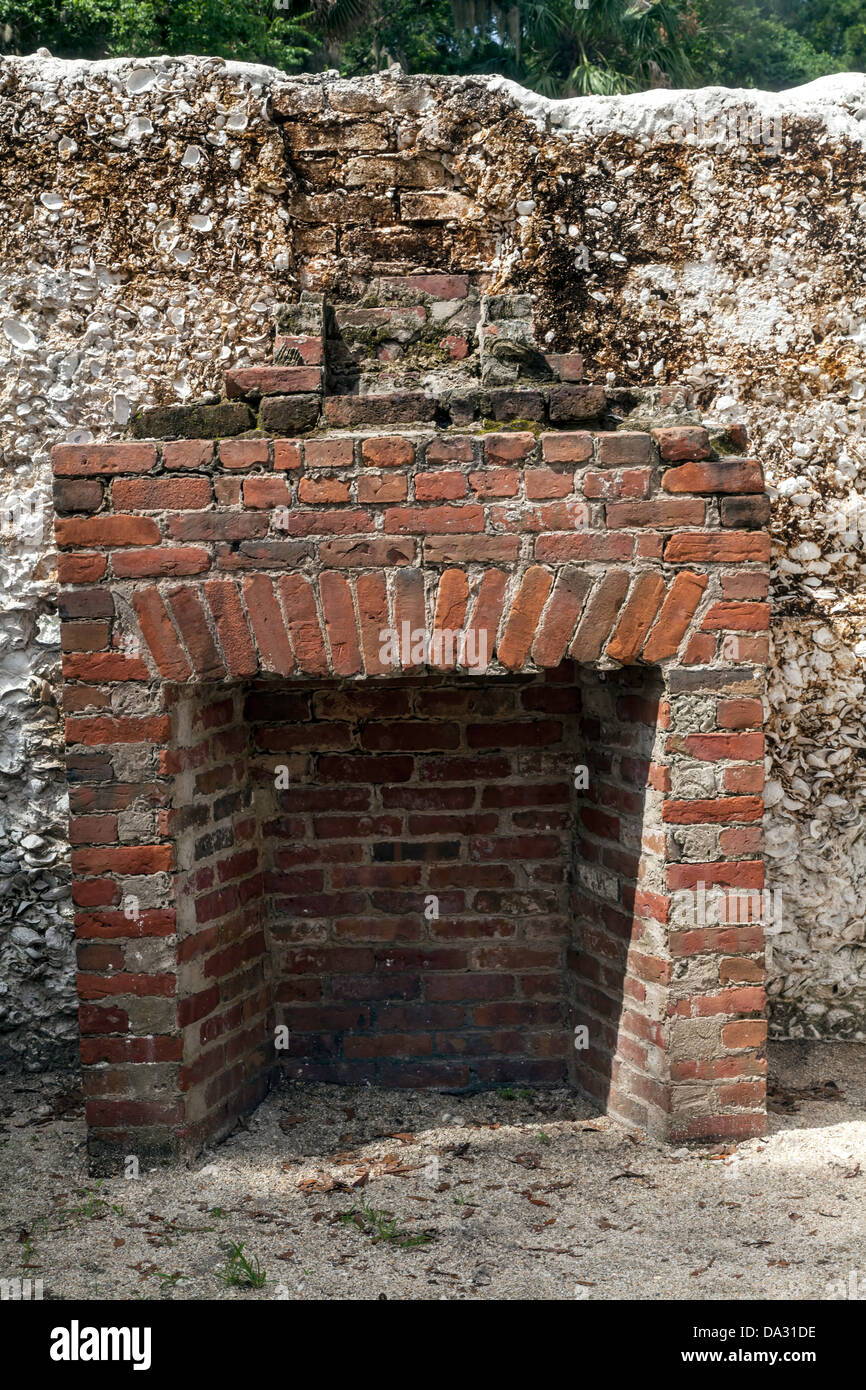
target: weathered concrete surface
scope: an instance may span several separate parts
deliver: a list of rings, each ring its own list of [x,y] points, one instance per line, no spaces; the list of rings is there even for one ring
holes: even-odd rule
[[[0,499],[4,553],[0,563],[0,1043],[35,1064],[63,1053],[76,1032],[63,870],[65,854],[50,531],[48,450],[57,441],[119,436],[133,410],[215,390],[224,366],[268,359],[270,307],[305,287],[352,297],[378,272],[490,270],[491,284],[536,292],[541,330],[550,350],[581,349],[590,379],[694,386],[705,416],[747,423],[777,493],[769,835],[772,883],[783,893],[783,929],[772,938],[773,1030],[791,1035],[866,1036],[866,951],[861,900],[866,870],[863,686],[866,497],[847,534],[833,516],[865,494],[866,269],[866,77],[834,77],[782,95],[707,90],[549,103],[500,79],[291,78],[270,69],[193,58],[78,63],[28,58],[0,62],[0,158],[5,176],[0,228]]]

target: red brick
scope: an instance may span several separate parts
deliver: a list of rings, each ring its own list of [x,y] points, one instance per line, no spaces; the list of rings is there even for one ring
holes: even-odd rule
[[[762,854],[764,850],[764,839],[762,825],[735,827],[722,830],[719,835],[719,847],[721,852],[727,856],[736,857],[748,857]]]
[[[590,433],[582,431],[570,433],[550,433],[541,435],[542,456],[545,462],[571,462],[576,463],[585,462],[592,456],[593,444],[593,437]]]
[[[509,669],[516,670],[524,664],[537,629],[539,620],[553,582],[552,577],[548,571],[535,565],[527,571],[511,606],[497,654],[501,663]]]
[[[597,499],[628,499],[649,498],[652,478],[651,469],[630,469],[602,471],[588,470],[583,474],[582,483],[584,494],[587,498]]]
[[[391,275],[384,277],[383,281],[386,285],[421,293],[440,300],[455,300],[467,297],[469,286],[469,276],[454,274],[426,274],[420,273],[408,275]]]
[[[402,570],[395,574],[392,583],[394,623],[398,638],[402,642],[403,623],[408,623],[410,634],[420,630],[426,631],[427,627],[425,598],[423,573],[419,570]]]
[[[667,800],[663,803],[662,818],[666,823],[683,824],[713,824],[760,820],[763,813],[763,802],[760,797],[736,796],[732,797],[720,797],[708,800]]]
[[[655,527],[660,528],[694,526],[703,525],[705,517],[705,503],[699,500],[681,499],[669,500],[651,500],[612,502],[606,505],[605,511],[607,526],[614,528],[637,527]]]
[[[415,559],[417,547],[414,540],[369,536],[320,541],[317,548],[321,565],[331,568],[347,569],[360,568],[394,568],[412,563]]]
[[[636,578],[624,606],[620,612],[615,630],[605,649],[606,655],[627,665],[634,661],[659,610],[665,587],[663,578],[658,574],[646,572]]]
[[[465,572],[459,569],[448,569],[441,574],[435,606],[433,627],[434,633],[446,630],[455,633],[464,629],[469,588]],[[431,664],[441,669],[454,669],[457,659],[456,641],[452,638],[454,647],[451,653],[452,659],[448,659],[449,654],[444,645],[438,652],[434,651]]]
[[[350,500],[348,483],[334,478],[329,478],[318,480],[305,477],[300,480],[298,487],[298,501],[304,504],[330,504],[346,502]],[[361,501],[368,500],[364,497],[360,496]],[[361,478],[360,482],[368,481]]]
[[[571,472],[557,471],[551,468],[527,468],[524,475],[527,499],[536,500],[565,497],[573,492],[574,477]]]
[[[230,399],[245,396],[256,398],[267,395],[316,392],[322,389],[322,368],[317,366],[285,366],[261,365],[256,367],[231,369],[225,373],[226,396]]]
[[[706,459],[710,454],[709,436],[704,428],[690,426],[677,426],[654,429],[651,433],[659,446],[662,459],[676,461]]]
[[[197,440],[165,442],[162,448],[164,467],[169,470],[194,469],[208,469],[212,467],[215,447],[212,441]]]
[[[406,500],[408,483],[405,474],[371,474],[360,475],[358,482],[358,502],[365,503],[386,504]]]
[[[446,435],[436,437],[427,445],[425,453],[426,462],[432,464],[441,464],[465,462],[472,462],[474,458],[474,442],[471,438]]]
[[[764,737],[762,733],[703,733],[681,736],[671,736],[668,741],[669,748],[684,752],[691,757],[703,760],[734,759],[746,761],[755,761],[764,757]]]
[[[721,700],[717,702],[716,713],[719,726],[725,729],[743,729],[763,725],[763,706],[761,700],[743,698],[741,699]]]
[[[705,614],[702,624],[703,630],[754,631],[766,631],[769,627],[770,613],[769,604],[759,603],[722,602],[714,604]]]
[[[129,1024],[127,1012],[114,1005],[81,1004],[78,1011],[80,1031],[82,1035],[102,1035],[127,1031]]]
[[[117,904],[120,900],[120,892],[115,882],[105,878],[86,882],[73,882],[71,886],[71,895],[74,904],[81,907],[99,907]]]
[[[71,845],[96,844],[109,844],[117,841],[117,815],[89,815],[85,816],[71,817],[69,821],[69,839]]]
[[[223,439],[219,445],[220,464],[223,468],[230,469],[244,470],[258,464],[267,464],[269,460],[269,445],[266,439],[249,439],[245,440]]]
[[[267,576],[259,574],[245,577],[243,581],[243,593],[253,635],[260,655],[263,668],[281,675],[290,675],[294,668],[294,662],[280,607],[271,581]]]
[[[753,637],[726,635],[722,644],[722,655],[725,660],[737,662],[757,662],[765,665],[769,660],[769,636]]]
[[[169,738],[170,724],[167,716],[136,717],[115,717],[97,716],[91,718],[81,716],[66,718],[66,743],[82,743],[96,746],[122,743],[153,742],[163,744]]]
[[[307,579],[297,574],[280,576],[279,587],[287,623],[299,669],[313,675],[328,675],[328,660],[312,587]]]
[[[708,576],[683,571],[676,575],[662,603],[657,619],[643,648],[642,659],[649,663],[658,662],[677,653],[708,583]],[[704,659],[712,659],[712,649],[704,652]]]
[[[180,1101],[173,1104],[154,1101],[124,1100],[87,1100],[85,1107],[86,1122],[91,1129],[109,1129],[115,1131],[127,1127],[134,1128],[178,1125],[183,1115]]]
[[[186,681],[191,675],[190,667],[161,596],[155,587],[134,590],[132,601],[142,634],[162,675],[167,679],[175,681]]]
[[[102,651],[109,645],[110,625],[108,621],[84,620],[82,621],[64,621],[61,631],[61,649],[64,653],[85,651],[92,652]]]
[[[196,591],[189,586],[179,586],[168,591],[167,597],[178,629],[182,634],[185,646],[193,664],[196,676],[204,680],[220,679],[226,676],[226,668],[209,629],[200,597]]]
[[[197,547],[160,547],[149,550],[134,550],[116,553],[112,557],[112,569],[118,578],[156,577],[183,576],[202,572],[210,567],[210,557],[207,551]]]
[[[554,564],[570,561],[589,563],[593,562],[610,563],[630,561],[634,554],[634,537],[627,533],[608,533],[583,531],[577,534],[566,532],[539,536],[535,544],[535,557],[538,562]]]
[[[80,1048],[81,1061],[86,1066],[105,1062],[110,1063],[131,1062],[147,1063],[181,1061],[183,1054],[183,1041],[180,1037],[152,1036],[145,1038],[123,1038],[111,1037],[83,1039]]]
[[[723,781],[724,789],[731,792],[744,794],[753,793],[761,793],[763,790],[765,773],[763,765],[757,766],[729,767],[724,769]]]
[[[466,625],[466,644],[470,651],[475,653],[481,666],[487,666],[494,653],[508,579],[508,575],[501,570],[487,569],[483,573],[474,604],[471,621]]]
[[[215,625],[229,675],[233,677],[242,677],[254,674],[258,669],[258,658],[251,639],[249,628],[236,584],[229,581],[214,581],[205,583],[205,594]]]
[[[532,656],[536,663],[543,668],[558,666],[563,659],[588,593],[593,584],[586,572],[568,565],[559,572],[551,598],[532,646]]]
[[[385,436],[365,439],[362,444],[361,452],[364,465],[379,468],[403,467],[413,464],[415,456],[415,449],[411,441],[399,436]]]
[[[387,630],[389,626],[387,587],[384,574],[364,574],[358,576],[356,583],[356,595],[361,643],[365,674],[370,675],[386,674],[389,668],[379,657],[382,646],[381,632]]]
[[[356,674],[362,669],[362,665],[352,592],[347,580],[341,575],[326,571],[320,575],[319,585],[326,630],[331,656],[331,665],[335,675],[346,676]]]
[[[769,588],[769,576],[755,571],[740,571],[732,573],[724,573],[720,576],[723,595],[726,599],[733,600],[764,599],[767,597]]]
[[[243,499],[245,507],[257,509],[268,509],[278,507],[287,507],[291,501],[291,493],[286,479],[270,476],[255,475],[246,478],[243,483]]]
[[[302,447],[300,442],[292,440],[274,440],[274,457],[273,466],[275,471],[288,471],[301,468],[302,464]]]
[[[762,861],[724,861],[696,864],[676,864],[667,866],[667,891],[674,891],[684,888],[696,888],[702,883],[707,887],[716,886],[753,889],[762,889],[764,885],[764,866]]]
[[[584,663],[597,660],[625,599],[629,586],[628,571],[612,570],[601,576],[587,602],[569,650],[569,655],[573,660]]]
[[[559,379],[565,382],[578,382],[582,380],[584,373],[584,358],[578,353],[571,353],[563,354],[545,354],[546,360],[551,369]]]
[[[153,443],[127,443],[117,442],[107,444],[57,445],[52,450],[52,463],[54,473],[59,476],[89,476],[111,474],[146,473],[156,465],[157,454],[156,447]]]
[[[536,445],[535,435],[529,433],[501,431],[484,435],[484,454],[487,462],[498,463],[519,461],[525,459]]]
[[[597,458],[600,467],[607,467],[625,465],[652,465],[654,458],[653,444],[649,434],[643,432],[617,431],[613,433],[602,433],[597,436],[598,442]]]
[[[719,978],[722,983],[754,983],[763,984],[765,976],[764,962],[742,957],[731,957],[719,961]]]
[[[471,472],[469,476],[470,487],[479,497],[512,497],[519,494],[520,486],[520,475],[517,469],[501,468],[491,468],[484,471]]]
[[[764,1047],[767,1037],[767,1023],[763,1020],[738,1020],[723,1025],[721,1032],[721,1039],[724,1046],[733,1049]]]
[[[158,545],[160,540],[160,529],[154,519],[118,514],[89,517],[57,518],[55,525],[55,535],[58,547]]]
[[[415,496],[418,501],[429,501],[452,500],[464,497],[467,489],[466,477],[458,472],[418,473],[415,478]]]
[[[269,518],[262,514],[231,511],[223,507],[217,510],[199,511],[168,515],[166,519],[168,534],[172,540],[182,541],[229,542],[247,541],[266,537],[268,532]]]
[[[107,561],[105,556],[97,554],[91,555],[80,555],[76,554],[64,555],[58,555],[57,565],[58,579],[60,583],[76,584],[94,582],[100,579],[107,569]]]
[[[724,459],[719,461],[699,463],[693,462],[665,471],[662,476],[662,488],[669,493],[691,493],[756,494],[764,491],[763,472],[759,463],[753,460],[733,459]]]
[[[119,479],[114,482],[112,489],[112,505],[117,508],[127,508],[138,511],[183,510],[205,508],[212,500],[211,482],[207,479],[195,477],[183,478]]]
[[[478,564],[507,564],[515,562],[518,558],[520,547],[519,537],[515,536],[458,535],[451,537],[440,536],[427,538],[424,542],[424,560],[431,563]]]
[[[98,652],[63,654],[62,663],[63,676],[67,680],[111,681],[148,680],[150,673],[144,662],[137,658],[130,658],[119,652]]]
[[[665,546],[665,560],[670,563],[683,563],[720,562],[724,563],[767,562],[770,556],[770,536],[749,532],[731,532],[724,535],[708,533],[675,535],[667,539]]]
[[[136,917],[131,919],[122,911],[103,911],[75,912],[75,933],[77,938],[124,939],[154,936],[161,937],[174,935],[176,928],[176,912],[172,909],[149,909],[140,911]]]
[[[283,533],[293,536],[362,534],[374,530],[374,522],[370,513],[362,510],[326,510],[322,507],[310,510],[290,512],[282,523],[280,528]]]
[[[482,506],[475,504],[467,504],[462,506],[392,507],[385,514],[385,532],[391,534],[441,534],[482,532],[484,528],[484,512]]]
[[[84,875],[97,875],[105,872],[124,875],[153,874],[170,870],[173,866],[174,851],[170,845],[137,845],[133,846],[108,846],[97,848],[74,849],[71,854],[71,862],[73,873]]]
[[[716,638],[708,634],[697,633],[690,637],[681,659],[684,665],[707,665],[712,662],[716,651]],[[652,633],[649,641],[653,640]]]

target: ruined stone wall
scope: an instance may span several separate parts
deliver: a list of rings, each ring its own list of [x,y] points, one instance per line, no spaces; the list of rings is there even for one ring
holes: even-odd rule
[[[49,480],[51,444],[122,436],[136,411],[215,391],[226,366],[271,360],[273,306],[307,288],[365,308],[376,278],[425,271],[479,277],[488,290],[533,293],[536,331],[547,353],[583,353],[588,378],[614,387],[687,385],[707,417],[747,425],[773,486],[776,549],[767,831],[770,883],[784,895],[782,930],[774,934],[770,984],[773,1030],[784,1035],[863,1036],[866,983],[861,890],[866,873],[862,693],[866,451],[860,437],[866,393],[864,267],[866,78],[832,78],[781,96],[713,91],[550,103],[498,79],[420,79],[394,73],[350,83],[198,58],[72,63],[29,57],[0,63],[0,546],[0,1045],[35,1063],[60,1055],[76,1035],[57,686],[59,674]],[[407,386],[447,371],[437,341],[405,361]],[[444,335],[462,341],[468,328],[457,321]]]

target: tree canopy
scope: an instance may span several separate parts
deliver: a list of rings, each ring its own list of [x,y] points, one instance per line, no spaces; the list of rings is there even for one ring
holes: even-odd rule
[[[866,19],[861,0],[0,0],[0,53],[29,53],[43,46],[56,56],[88,58],[198,53],[271,64],[287,71],[337,68],[347,76],[371,72],[398,62],[406,72],[457,73],[500,72],[543,94],[556,97],[711,84],[782,89],[834,72],[863,69],[866,64]]]

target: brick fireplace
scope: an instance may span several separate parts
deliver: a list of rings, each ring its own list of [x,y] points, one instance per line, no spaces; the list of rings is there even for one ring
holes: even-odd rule
[[[765,1088],[761,831],[768,540],[762,477],[737,431],[713,438],[674,392],[651,398],[667,423],[631,428],[619,395],[582,382],[575,357],[547,359],[547,379],[442,395],[341,381],[339,352],[324,391],[325,307],[311,295],[282,321],[275,365],[228,372],[225,400],[147,411],[128,442],[58,446],[54,452],[80,1021],[91,1163],[108,1172],[128,1153],[174,1157],[224,1133],[264,1096],[278,1068],[301,1080],[453,1089],[510,1083],[574,1083],[623,1121],[663,1137],[717,1139],[762,1133]]]

